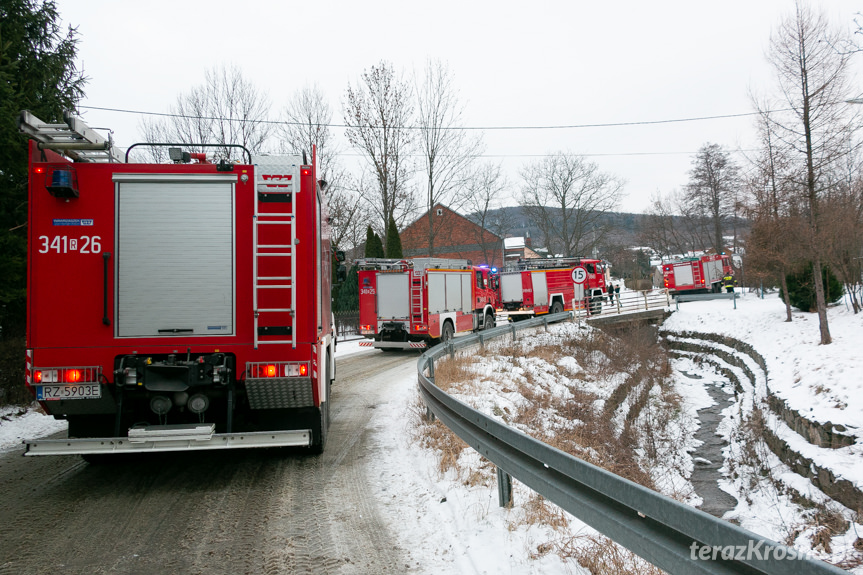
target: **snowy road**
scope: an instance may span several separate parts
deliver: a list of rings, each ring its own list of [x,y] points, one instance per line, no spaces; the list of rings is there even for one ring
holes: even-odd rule
[[[398,390],[415,371],[416,353],[361,354],[338,358],[337,383],[333,387],[332,424],[326,452],[318,458],[279,451],[247,450],[237,452],[154,455],[118,464],[90,466],[79,457],[21,458],[21,448],[0,454],[0,575],[45,573],[64,574],[134,573],[140,575],[174,573],[202,574],[373,573],[405,573],[407,554],[379,512],[367,469],[374,458],[374,409],[405,390]]]

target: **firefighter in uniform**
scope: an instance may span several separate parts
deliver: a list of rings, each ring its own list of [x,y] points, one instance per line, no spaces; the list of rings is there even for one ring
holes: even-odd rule
[[[727,293],[732,293],[734,290],[735,281],[732,275],[728,275],[723,278],[724,280],[724,285]]]

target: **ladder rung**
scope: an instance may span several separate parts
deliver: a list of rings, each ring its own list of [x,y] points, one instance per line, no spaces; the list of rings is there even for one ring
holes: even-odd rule
[[[293,285],[258,285],[257,284],[256,289],[293,289]]]
[[[267,336],[259,336],[258,343],[259,344],[291,344],[295,343],[291,340],[271,340],[259,339]]]
[[[279,245],[270,245],[260,244],[256,246],[260,249],[261,248],[268,248],[272,249],[283,248],[291,248],[293,247],[289,244]]]
[[[259,276],[256,278],[258,281],[267,280],[284,280],[291,281],[292,278],[289,276]]]
[[[266,253],[256,252],[255,255],[257,257],[292,257],[293,253]]]
[[[259,309],[255,311],[258,313],[267,312],[292,312],[293,310],[289,308],[267,308],[263,309]]]
[[[293,214],[266,214],[265,216],[259,215],[256,220],[256,224],[263,225],[267,224],[270,225],[288,225],[292,224]],[[283,217],[290,218],[287,220],[260,220],[261,217]]]

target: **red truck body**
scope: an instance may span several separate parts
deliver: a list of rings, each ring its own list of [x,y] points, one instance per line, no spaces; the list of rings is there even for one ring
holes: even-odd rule
[[[581,258],[557,258],[553,259],[535,259],[523,260],[501,272],[501,306],[514,319],[523,319],[537,315],[588,308],[591,314],[601,313],[603,299],[607,293],[607,280],[605,274],[605,265],[601,260]]]
[[[56,445],[34,441],[26,454],[162,451],[289,445],[322,450],[328,423],[329,387],[334,374],[334,342],[330,304],[331,252],[325,199],[317,183],[315,164],[300,157],[255,157],[251,163],[140,164],[109,162],[74,162],[52,151],[44,127],[30,146],[27,351],[27,386],[49,414],[69,421],[69,436],[79,440]]]
[[[733,270],[729,256],[724,254],[707,254],[699,257],[677,259],[666,262],[662,265],[664,287],[668,289],[671,294],[682,293],[694,293],[721,292],[723,285],[723,279],[728,276],[733,276]]]
[[[372,258],[359,261],[360,333],[370,340],[359,344],[382,349],[399,349],[422,348],[447,340],[455,334],[494,327],[499,290],[498,273],[492,268],[471,265],[465,260],[418,258],[411,260],[379,259]]]

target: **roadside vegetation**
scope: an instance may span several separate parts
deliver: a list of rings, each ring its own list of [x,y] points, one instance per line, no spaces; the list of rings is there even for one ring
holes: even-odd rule
[[[516,342],[500,341],[437,363],[435,371],[436,384],[452,395],[543,442],[635,482],[687,502],[694,494],[686,484],[688,458],[681,448],[683,437],[694,431],[695,422],[680,409],[681,398],[674,392],[667,359],[652,328],[637,329],[613,335],[567,323],[555,332],[521,336]],[[562,559],[575,560],[595,575],[662,572],[601,535],[584,533],[580,522],[514,480],[514,505],[508,514],[510,531],[533,525],[543,526],[548,536],[527,550],[533,558],[556,552]],[[439,473],[465,485],[495,487],[495,465],[481,458],[438,421],[428,422],[419,397],[415,405],[414,440],[439,454]]]

